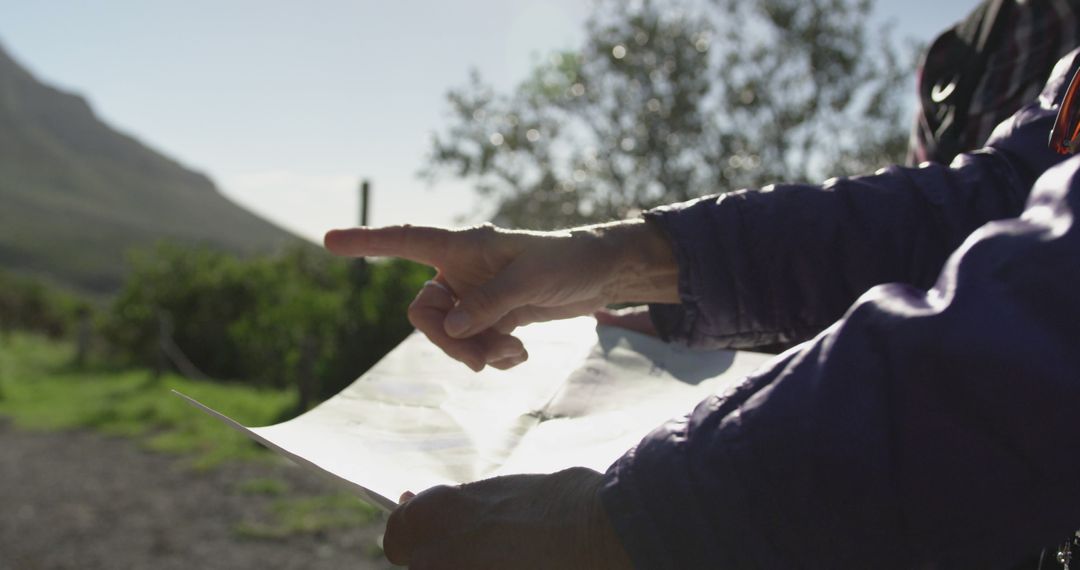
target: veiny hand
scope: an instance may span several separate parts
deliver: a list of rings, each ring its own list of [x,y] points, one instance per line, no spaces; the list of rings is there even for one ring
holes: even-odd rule
[[[439,271],[436,280],[447,288],[428,285],[422,289],[408,311],[411,323],[446,353],[477,371],[488,365],[506,369],[526,360],[528,354],[518,338],[509,335],[516,327],[531,323],[590,314],[612,302],[677,302],[677,269],[667,238],[660,231],[644,221],[638,220],[552,232],[509,231],[486,225],[460,230],[406,226],[336,230],[325,235],[326,247],[335,254],[355,256],[397,256],[433,266]]]
[[[574,468],[550,475],[518,475],[495,478],[456,487],[439,486],[414,496],[409,493],[403,495],[401,504],[389,517],[384,537],[384,550],[389,561],[416,570],[464,569],[475,570],[495,569],[504,570],[555,569],[623,570],[633,567],[611,527],[597,493],[602,475],[586,468]]]

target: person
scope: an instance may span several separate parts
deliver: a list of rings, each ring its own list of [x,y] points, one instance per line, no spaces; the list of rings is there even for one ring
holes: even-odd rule
[[[511,367],[529,356],[512,330],[526,323],[585,314],[613,302],[647,302],[661,336],[703,348],[801,342],[727,392],[709,397],[688,414],[659,427],[602,474],[579,468],[554,474],[504,477],[408,495],[388,520],[384,546],[389,560],[415,568],[828,568],[1003,567],[1080,526],[1080,457],[1076,445],[1080,406],[1080,229],[1072,222],[1080,204],[1080,157],[1067,159],[1047,148],[1047,138],[1080,59],[1079,49],[1059,60],[1039,98],[997,127],[984,148],[945,164],[887,168],[872,176],[740,191],[655,209],[639,219],[557,232],[518,232],[486,226],[462,230],[402,226],[331,231],[325,245],[337,254],[401,256],[437,267],[436,285],[423,287],[409,311],[410,320],[439,347],[474,369]]]

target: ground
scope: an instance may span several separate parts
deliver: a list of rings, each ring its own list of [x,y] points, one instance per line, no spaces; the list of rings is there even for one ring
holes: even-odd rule
[[[339,493],[340,487],[320,476],[280,460],[227,462],[210,469],[197,469],[183,457],[148,451],[132,439],[106,436],[88,431],[33,432],[18,430],[0,417],[0,570],[122,569],[362,569],[389,568],[376,544],[384,522]],[[343,523],[324,518],[333,512]]]

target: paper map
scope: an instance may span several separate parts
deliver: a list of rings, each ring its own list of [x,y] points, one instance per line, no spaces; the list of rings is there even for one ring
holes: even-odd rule
[[[341,480],[372,504],[391,511],[404,490],[419,491],[441,484],[459,484],[499,475],[552,472],[578,465],[602,471],[653,429],[669,419],[683,416],[708,395],[727,389],[762,365],[771,355],[737,351],[698,352],[624,329],[598,326],[588,317],[529,326],[516,331],[530,353],[529,361],[506,372],[488,368],[478,374],[446,356],[419,333],[414,333],[344,391],[295,419],[267,427],[249,428],[184,395],[193,405],[287,457]]]

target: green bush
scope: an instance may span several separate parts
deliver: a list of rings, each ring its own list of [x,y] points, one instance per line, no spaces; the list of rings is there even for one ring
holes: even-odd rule
[[[41,333],[53,338],[61,337],[70,332],[77,322],[79,316],[85,311],[89,311],[90,307],[85,301],[46,285],[40,281],[29,277],[13,275],[0,271],[0,333],[19,330]]]
[[[320,380],[322,397],[330,395],[344,387],[396,345],[412,330],[405,315],[408,304],[431,270],[422,266],[398,260],[367,264],[333,257],[309,247],[299,247],[274,257],[242,259],[208,249],[161,244],[155,248],[133,254],[131,274],[112,306],[102,332],[115,354],[127,364],[153,366],[158,358],[158,343],[162,321],[168,322],[174,344],[204,373],[214,378],[241,380],[259,385],[281,387],[293,385],[301,374],[309,373]]]

